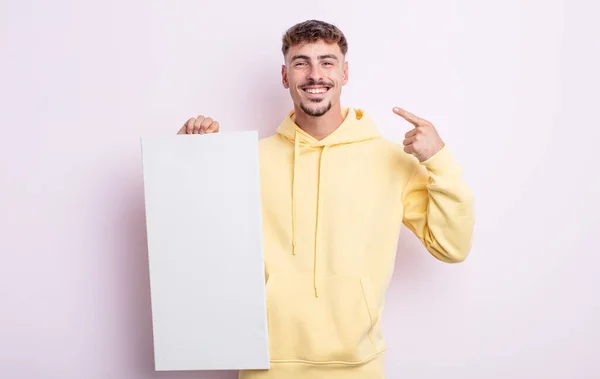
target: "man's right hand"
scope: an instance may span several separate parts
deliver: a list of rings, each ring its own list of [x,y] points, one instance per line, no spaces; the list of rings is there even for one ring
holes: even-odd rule
[[[219,123],[211,118],[200,115],[196,118],[190,118],[180,129],[177,134],[204,134],[217,133],[219,130]]]

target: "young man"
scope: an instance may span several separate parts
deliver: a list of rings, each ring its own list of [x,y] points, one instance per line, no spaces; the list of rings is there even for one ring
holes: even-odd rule
[[[474,219],[472,194],[461,178],[461,170],[431,123],[401,109],[394,108],[394,112],[415,126],[406,135],[402,145],[383,139],[364,110],[342,108],[340,102],[341,89],[348,82],[347,42],[342,32],[333,25],[315,20],[298,24],[289,29],[283,38],[282,84],[290,92],[294,108],[281,123],[274,135],[260,141],[260,155],[267,299],[271,362],[271,370],[241,371],[240,379],[294,379],[299,378],[380,379],[385,377],[383,356],[386,346],[381,329],[381,318],[386,290],[393,270],[399,230],[403,224],[414,233],[434,257],[445,262],[462,262],[470,251]],[[201,134],[219,131],[218,122],[208,117],[191,118],[181,129],[180,134]]]

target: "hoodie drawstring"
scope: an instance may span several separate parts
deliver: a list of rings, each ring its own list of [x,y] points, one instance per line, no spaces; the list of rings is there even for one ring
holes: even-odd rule
[[[299,138],[296,132],[294,148],[293,174],[292,183],[292,254],[295,255],[296,243],[296,197],[295,199],[296,191],[296,169],[298,161],[299,153]]]
[[[321,202],[321,195],[322,171],[324,156],[329,146],[324,145],[319,159],[317,183],[317,202],[314,246],[313,269],[313,284],[315,295],[315,297],[318,297],[318,276],[317,272],[318,250],[318,240],[319,222]],[[296,228],[297,224],[296,215],[296,201],[297,179],[296,175],[299,156],[300,137],[296,134],[294,145],[293,177],[292,180],[292,254],[296,255]]]
[[[329,146],[325,145],[322,150],[319,161],[319,170],[317,180],[317,198],[316,221],[315,229],[314,248],[314,263],[313,282],[315,294],[315,297],[318,297],[318,283],[317,266],[318,258],[317,260],[318,246],[318,239],[319,223],[321,203],[321,187],[322,179],[323,163],[325,154]]]
[[[318,261],[320,250],[323,244],[322,240],[324,236],[319,231],[323,224],[322,219],[324,214],[320,204],[325,200],[320,192],[326,172],[323,171],[325,156],[329,151],[329,147],[368,140],[381,137],[370,118],[366,116],[362,110],[351,108],[343,108],[342,113],[344,121],[336,130],[324,139],[318,141],[299,128],[294,119],[295,110],[291,110],[277,129],[277,133],[291,142],[294,148],[293,157],[292,188],[292,232],[292,256],[297,255],[297,234],[298,230],[297,199],[301,187],[297,177],[301,171],[300,162],[300,148],[305,146],[311,149],[321,149],[321,154],[318,161],[316,219],[313,264],[313,285],[316,298],[319,294],[319,277],[318,272],[321,268]]]

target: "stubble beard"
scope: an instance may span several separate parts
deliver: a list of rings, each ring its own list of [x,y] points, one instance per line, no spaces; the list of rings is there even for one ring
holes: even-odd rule
[[[314,109],[312,109],[308,107],[303,103],[300,104],[301,108],[307,115],[315,117],[320,117],[327,113],[331,108],[332,104],[330,100],[327,105]],[[315,103],[319,103],[323,101],[320,99],[313,99],[315,100],[311,100],[311,102]]]

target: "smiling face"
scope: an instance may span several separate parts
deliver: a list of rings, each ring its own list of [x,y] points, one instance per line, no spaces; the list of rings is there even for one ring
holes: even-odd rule
[[[340,100],[342,87],[348,82],[348,66],[338,44],[321,41],[291,46],[285,57],[285,64],[282,68],[282,81],[284,88],[289,89],[296,111],[300,110],[310,116],[320,117],[332,109],[340,110]]]

